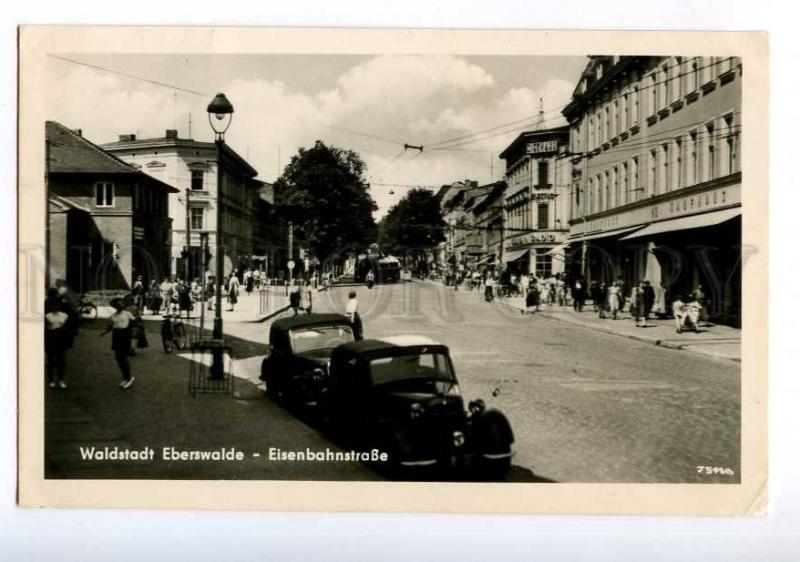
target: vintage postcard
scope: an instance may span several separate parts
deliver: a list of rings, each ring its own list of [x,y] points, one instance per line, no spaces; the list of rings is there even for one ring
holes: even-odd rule
[[[26,506],[54,506],[435,512],[753,515],[766,512],[767,500],[768,43],[765,34],[739,33],[116,27],[22,27],[19,34],[19,503]]]

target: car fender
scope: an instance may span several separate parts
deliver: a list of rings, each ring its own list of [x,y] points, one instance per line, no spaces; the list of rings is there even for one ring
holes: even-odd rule
[[[471,430],[474,448],[481,453],[505,453],[510,451],[511,445],[514,441],[514,436],[513,431],[509,422],[505,415],[497,409],[490,409],[481,413],[473,415],[471,422],[472,427]]]

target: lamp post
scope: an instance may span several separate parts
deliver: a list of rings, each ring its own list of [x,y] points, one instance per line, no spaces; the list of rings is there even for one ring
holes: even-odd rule
[[[223,331],[222,308],[223,261],[224,255],[222,241],[222,159],[225,133],[230,125],[233,117],[234,108],[223,93],[218,93],[210,103],[207,108],[209,123],[215,134],[215,139],[217,162],[217,193],[216,226],[216,268],[215,315],[213,325],[213,340],[218,340],[219,346],[213,349],[210,375],[211,379],[224,379],[224,367],[222,343]]]

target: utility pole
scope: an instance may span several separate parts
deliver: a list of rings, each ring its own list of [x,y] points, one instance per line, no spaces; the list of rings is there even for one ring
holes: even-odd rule
[[[187,188],[186,191],[185,207],[186,217],[185,223],[186,231],[186,252],[184,264],[184,272],[185,280],[188,285],[191,281],[191,272],[190,268],[191,258],[191,219],[190,198],[191,188]]]
[[[293,261],[293,223],[289,220],[288,227],[288,258],[287,263]],[[288,271],[288,280],[290,285],[292,283],[293,275],[293,268],[287,267]]]

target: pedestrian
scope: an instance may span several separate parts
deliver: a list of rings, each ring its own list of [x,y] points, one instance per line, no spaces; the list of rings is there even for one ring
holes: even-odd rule
[[[66,348],[72,348],[74,339],[78,332],[80,320],[79,305],[80,299],[71,289],[68,283],[63,278],[56,281],[56,289],[57,297],[63,312],[67,314],[68,318],[64,331]]]
[[[227,296],[230,307],[229,311],[234,311],[235,305],[238,301],[239,292],[240,284],[238,278],[235,273],[231,273],[227,285]]]
[[[245,286],[245,290],[248,296],[251,294],[254,288],[255,280],[252,272],[248,268],[244,274]]]
[[[69,318],[59,297],[57,289],[52,288],[48,290],[48,296],[45,302],[45,340],[46,370],[49,387],[65,389],[67,386],[64,380],[66,367],[66,350],[68,346],[68,322]]]
[[[582,312],[584,303],[585,295],[585,288],[583,283],[581,279],[577,279],[573,285],[571,289],[573,302],[573,307],[574,311],[578,312]]]
[[[655,292],[649,281],[650,280],[643,280],[643,288],[644,294],[643,298],[644,308],[644,315],[645,321],[649,319],[651,313],[655,302]]]
[[[595,293],[593,300],[595,303],[596,310],[599,312],[599,318],[603,319],[607,319],[607,296],[608,292],[607,287],[605,283],[601,283],[596,286]]]
[[[157,314],[160,310],[163,302],[160,289],[157,282],[154,278],[150,284],[147,296],[148,307],[153,315]]]
[[[143,307],[144,303],[145,289],[142,275],[138,275],[135,281],[132,286],[131,292],[137,312],[137,314],[141,314]]]
[[[610,314],[615,321],[617,319],[620,306],[620,296],[619,298],[620,289],[618,285],[615,283],[608,287],[607,292],[606,300],[607,304],[607,309]]]
[[[287,284],[287,293],[289,300],[289,306],[292,308],[294,315],[297,315],[301,306],[301,298],[300,289],[295,280],[293,279]]]
[[[169,314],[173,306],[174,293],[175,287],[171,280],[170,276],[166,276],[160,286],[161,297],[165,314]]]
[[[699,318],[698,322],[702,322],[706,325],[708,325],[708,314],[706,302],[706,296],[702,285],[698,284],[697,288],[693,291],[692,296],[697,302],[700,307]]]
[[[373,287],[375,283],[375,275],[372,269],[371,269],[367,272],[366,277],[366,285],[368,289],[374,288]]]
[[[683,300],[682,295],[678,294],[672,304],[672,313],[676,328],[676,333],[682,333],[688,316],[688,312],[686,304]]]
[[[207,308],[210,311],[214,309],[215,304],[216,284],[216,280],[214,276],[207,276],[207,279],[205,287],[205,297],[208,301]]]
[[[355,291],[350,291],[348,296],[349,298],[345,312],[350,322],[355,342],[363,339],[363,329],[362,322],[358,313],[358,306],[357,295]]]
[[[533,288],[536,293],[538,293],[537,300],[537,310],[541,308],[541,304],[542,305],[548,306],[550,302],[550,288],[546,280],[544,280],[540,283],[537,281],[534,283]]]
[[[131,387],[135,379],[132,375],[129,360],[129,352],[131,348],[131,325],[134,319],[133,314],[125,308],[122,299],[116,298],[109,303],[116,311],[111,315],[109,325],[100,335],[102,336],[109,332],[112,332],[112,349],[123,378],[119,385],[122,389],[127,389]]]
[[[310,280],[306,280],[301,292],[302,306],[303,310],[308,314],[312,314],[313,296],[313,288]]]
[[[188,319],[193,308],[191,288],[187,283],[180,282],[177,289],[180,312],[186,312],[186,318]]]
[[[687,319],[689,324],[691,328],[694,332],[699,332],[699,324],[701,311],[702,307],[695,296],[692,296],[686,307],[687,309]]]
[[[564,280],[563,280],[558,273],[556,276],[556,298],[558,306],[561,307],[565,306],[566,302],[566,296]]]
[[[633,308],[632,315],[635,321],[637,327],[647,327],[646,299],[645,295],[644,282],[640,282],[633,290],[632,299],[632,304]]]
[[[526,308],[523,314],[526,312],[534,313],[539,310],[540,300],[539,286],[535,279],[537,278],[534,278],[528,289],[525,299],[525,306]]]
[[[494,298],[494,291],[495,283],[494,276],[488,271],[486,278],[484,286],[484,294],[486,302],[491,302]]]

